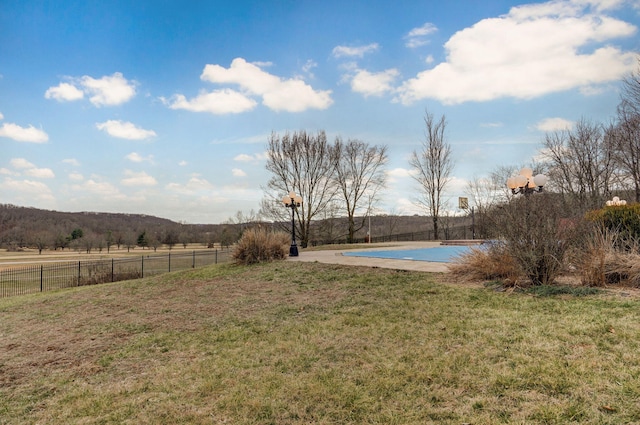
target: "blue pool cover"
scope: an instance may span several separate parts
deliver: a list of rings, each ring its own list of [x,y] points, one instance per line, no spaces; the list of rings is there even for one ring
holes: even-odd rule
[[[352,256],[376,258],[403,260],[409,260],[433,262],[450,262],[456,257],[469,251],[473,247],[467,246],[439,246],[439,247],[404,250],[366,251],[343,252],[343,256]]]

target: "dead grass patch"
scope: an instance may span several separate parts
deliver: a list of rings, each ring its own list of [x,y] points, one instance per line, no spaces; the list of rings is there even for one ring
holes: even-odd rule
[[[522,275],[514,258],[507,253],[504,246],[493,246],[491,247],[475,247],[471,249],[457,258],[449,266],[450,273],[458,279],[477,281],[487,281],[498,280],[503,282],[508,285],[515,283]]]
[[[434,282],[449,275],[295,262],[251,266],[221,265],[138,280],[0,300],[0,423],[202,424],[219,423],[250,424],[351,424],[374,423],[417,424],[574,423],[601,424],[640,422],[640,310],[636,301],[617,298],[589,297],[537,297]]]

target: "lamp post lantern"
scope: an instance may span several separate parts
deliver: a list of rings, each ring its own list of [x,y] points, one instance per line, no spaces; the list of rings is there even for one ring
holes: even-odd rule
[[[299,255],[295,237],[295,208],[302,206],[302,200],[301,196],[295,194],[292,190],[289,194],[284,196],[282,200],[284,207],[291,208],[291,212],[292,220],[291,218],[292,228],[292,242],[290,248],[289,256],[291,257]]]
[[[606,206],[623,206],[627,204],[626,200],[623,200],[616,196],[615,196],[610,200],[606,201]]]
[[[542,192],[544,186],[547,182],[548,178],[546,175],[540,174],[533,176],[533,170],[529,168],[523,168],[520,172],[518,176],[508,178],[506,184],[513,194],[523,194],[527,196],[537,192]]]

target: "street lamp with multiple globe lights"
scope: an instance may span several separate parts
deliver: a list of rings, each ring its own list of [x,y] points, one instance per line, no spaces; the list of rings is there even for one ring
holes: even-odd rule
[[[292,190],[289,194],[284,196],[282,200],[284,207],[291,208],[292,222],[292,242],[290,248],[289,256],[292,257],[299,255],[295,237],[295,208],[302,206],[302,200],[301,196],[295,194]]]
[[[533,177],[533,170],[530,168],[524,168],[520,170],[519,175],[508,178],[506,184],[513,194],[523,194],[527,196],[537,192],[542,192],[544,185],[548,182],[548,177],[543,174],[539,174]]]
[[[623,206],[627,204],[626,200],[623,200],[616,196],[615,196],[610,200],[606,201],[606,206]]]

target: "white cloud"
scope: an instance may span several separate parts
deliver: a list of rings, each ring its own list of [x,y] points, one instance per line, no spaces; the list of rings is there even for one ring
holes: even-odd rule
[[[1,112],[0,114],[0,120],[3,120],[4,118],[3,114]]]
[[[246,154],[240,154],[235,157],[234,158],[235,161],[245,162],[249,162],[254,160],[254,157],[250,155]]]
[[[54,172],[48,168],[39,168],[34,164],[23,158],[14,158],[10,160],[11,166],[15,169],[20,170],[26,175],[31,177],[42,178],[54,178],[55,176]]]
[[[218,65],[207,64],[201,75],[202,80],[220,84],[237,84],[247,96],[261,96],[263,105],[275,111],[300,112],[310,109],[327,109],[333,102],[330,96],[331,91],[317,91],[300,79],[284,79],[266,72],[256,65],[248,62],[242,58],[235,58],[228,69]],[[231,93],[237,93],[230,90]]]
[[[25,174],[31,177],[42,178],[54,178],[55,176],[54,172],[50,169],[48,168],[32,168],[25,170]]]
[[[257,153],[252,155],[248,154],[240,154],[234,157],[234,161],[243,162],[255,162],[262,161],[266,160],[268,156],[268,152],[260,152],[262,153]]]
[[[174,96],[168,104],[170,108],[175,110],[182,109],[194,112],[208,112],[217,115],[246,112],[252,110],[257,105],[256,101],[236,91],[229,89],[224,89],[206,93],[201,93],[196,97],[189,100],[183,95],[179,94]]]
[[[84,97],[84,92],[73,85],[69,83],[60,83],[59,85],[54,87],[50,87],[45,93],[45,99],[54,99],[58,101],[73,101],[81,99]]]
[[[179,194],[192,196],[203,192],[208,194],[210,192],[214,189],[214,186],[205,179],[201,178],[198,176],[192,176],[186,184],[173,183],[169,183],[166,188],[173,192],[175,192]]]
[[[145,172],[135,172],[127,169],[124,173],[126,177],[121,180],[121,184],[125,186],[153,186],[157,184],[157,180],[152,176],[149,175]]]
[[[125,103],[135,96],[136,92],[135,86],[135,82],[129,81],[119,72],[115,72],[114,74],[97,79],[86,75],[79,78],[69,78],[73,83],[61,83],[57,86],[51,87],[45,92],[45,98],[60,101],[72,101],[82,99],[86,93],[90,101],[95,107],[106,106],[113,106]]]
[[[92,178],[80,184],[74,185],[73,184],[71,189],[84,195],[87,194],[92,194],[97,195],[102,198],[113,199],[118,198],[122,198],[122,195],[116,186],[112,185],[111,183],[100,181],[95,178]]]
[[[136,127],[132,122],[125,122],[118,120],[109,120],[102,123],[97,123],[96,127],[100,130],[106,131],[110,135],[114,137],[132,140],[141,140],[156,136],[156,133],[152,130],[147,130]]]
[[[557,118],[547,118],[538,122],[535,126],[537,130],[546,132],[550,132],[562,130],[567,130],[573,128],[574,122],[566,119],[555,117]]]
[[[248,175],[242,170],[237,168],[233,168],[232,171],[232,175],[235,177],[245,177]]]
[[[400,180],[411,178],[416,173],[414,170],[405,168],[396,168],[386,171],[387,179],[388,183],[392,184],[397,182]]]
[[[0,185],[3,193],[14,192],[17,194],[18,199],[24,202],[31,202],[35,199],[46,201],[51,201],[55,199],[49,187],[45,184],[41,182],[28,180],[17,180],[9,178],[6,178]]]
[[[405,37],[406,41],[407,40],[405,45],[410,48],[416,48],[430,43],[427,37],[437,31],[437,27],[431,23],[426,23],[422,26],[417,28],[412,29]]]
[[[80,166],[80,162],[77,159],[73,158],[70,158],[62,160],[62,162],[73,166]]]
[[[79,173],[73,172],[68,175],[69,180],[80,181],[84,180],[84,176],[83,175]]]
[[[354,47],[344,46],[337,46],[333,49],[332,53],[334,57],[338,58],[343,57],[358,57],[362,58],[366,54],[377,51],[379,49],[379,45],[376,43],[372,43],[367,45]]]
[[[95,79],[88,76],[83,76],[79,82],[87,93],[91,96],[89,100],[96,106],[112,106],[121,104],[127,102],[136,95],[135,84],[129,81],[124,78],[122,73],[117,72],[110,76],[104,76],[99,79]]]
[[[12,123],[4,123],[0,128],[0,137],[6,137],[20,142],[41,143],[45,143],[49,140],[47,133],[30,125],[26,128]]]
[[[314,60],[309,59],[303,66],[302,68],[303,72],[307,73],[310,77],[314,77],[312,70],[318,66],[317,62],[313,61]]]
[[[619,79],[636,67],[636,54],[603,44],[617,38],[633,36],[637,28],[628,23],[606,15],[601,11],[618,3],[604,1],[596,2],[561,0],[556,0],[543,3],[513,7],[508,14],[495,18],[483,20],[454,34],[445,45],[447,60],[405,82],[399,91],[398,100],[405,104],[428,98],[436,99],[448,105],[470,101],[486,101],[506,97],[527,99],[551,93],[600,84]]]
[[[17,169],[26,169],[35,168],[35,165],[27,160],[23,158],[14,158],[10,160],[10,162],[11,166]]]
[[[18,173],[3,167],[1,168],[0,169],[0,175],[18,176],[20,174]]]
[[[126,159],[132,162],[139,163],[147,161],[149,162],[153,162],[153,155],[149,155],[146,157],[141,156],[141,155],[136,152],[132,152],[124,157]]]
[[[184,166],[188,165],[188,162],[184,160],[182,160],[177,164],[180,166]]]
[[[370,96],[381,96],[393,90],[392,84],[400,73],[395,69],[389,69],[384,71],[376,73],[372,73],[365,70],[359,70],[351,77],[351,87],[353,91],[363,94],[365,97]]]

